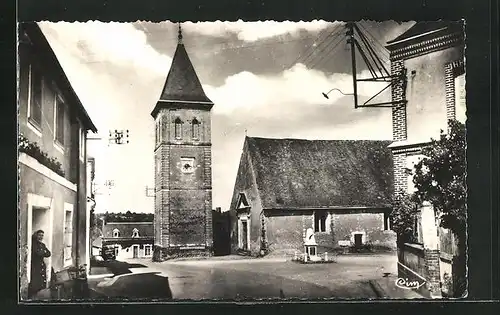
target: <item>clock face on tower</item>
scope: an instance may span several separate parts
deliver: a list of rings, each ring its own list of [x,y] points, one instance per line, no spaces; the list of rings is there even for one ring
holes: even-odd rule
[[[190,173],[194,172],[195,167],[194,162],[194,158],[183,158],[185,157],[181,158],[181,171],[184,173]]]

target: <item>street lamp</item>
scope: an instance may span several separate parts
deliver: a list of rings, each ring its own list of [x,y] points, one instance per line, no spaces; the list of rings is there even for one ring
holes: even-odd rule
[[[322,92],[322,95],[327,99],[329,99],[329,96],[328,95],[333,91],[337,91],[343,95],[347,96],[351,96],[355,94],[350,93],[352,94],[347,94],[343,92],[339,89],[338,88],[334,88],[332,89],[326,93]]]

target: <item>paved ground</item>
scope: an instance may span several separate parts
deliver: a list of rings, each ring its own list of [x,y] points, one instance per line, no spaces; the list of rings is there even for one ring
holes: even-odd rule
[[[108,280],[94,282],[95,289],[109,296],[134,298],[183,299],[229,299],[296,298],[312,299],[317,298],[354,299],[379,298],[381,293],[374,289],[373,282],[380,283],[377,287],[387,291],[384,295],[393,295],[385,297],[408,298],[410,292],[392,288],[391,281],[395,279],[397,257],[393,254],[372,255],[346,255],[337,257],[337,263],[308,265],[295,263],[281,258],[246,259],[229,257],[198,260],[182,260],[154,263],[148,260],[128,260],[131,274],[122,271],[122,275]]]

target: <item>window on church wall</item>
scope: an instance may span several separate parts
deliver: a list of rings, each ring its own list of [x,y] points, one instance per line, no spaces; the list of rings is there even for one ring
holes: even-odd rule
[[[456,119],[464,124],[466,121],[466,92],[465,71],[464,66],[461,66],[454,69],[454,74],[455,110]]]
[[[192,122],[192,138],[195,139],[199,139],[200,128],[200,124],[198,120],[195,117]]]
[[[174,122],[174,129],[175,138],[177,139],[181,139],[182,137],[182,122],[180,118],[176,118],[176,120]]]

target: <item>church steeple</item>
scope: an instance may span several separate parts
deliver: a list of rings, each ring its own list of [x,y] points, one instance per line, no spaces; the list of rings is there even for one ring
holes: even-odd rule
[[[183,44],[183,37],[180,23],[179,22],[178,31],[178,42],[176,50],[173,57],[171,66],[164,86],[159,100],[152,113],[153,117],[162,105],[168,103],[177,103],[181,105],[184,103],[204,105],[208,107],[213,106],[213,103],[206,95],[199,79]]]
[[[182,41],[182,32],[181,25],[179,22],[178,27],[178,44],[183,44]]]

